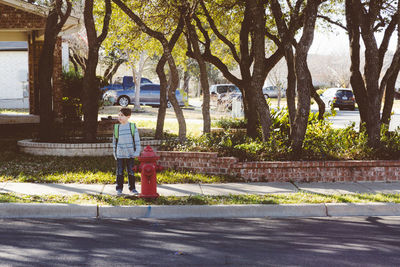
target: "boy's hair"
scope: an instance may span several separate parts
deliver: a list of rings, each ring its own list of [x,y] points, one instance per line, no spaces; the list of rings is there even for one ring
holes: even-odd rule
[[[127,117],[131,116],[132,111],[131,110],[130,108],[121,108],[120,111],[123,115]]]

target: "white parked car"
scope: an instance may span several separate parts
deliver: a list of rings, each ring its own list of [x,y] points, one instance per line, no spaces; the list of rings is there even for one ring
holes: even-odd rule
[[[210,94],[213,95],[217,95],[219,99],[220,97],[220,96],[224,94],[236,92],[234,93],[240,93],[240,91],[238,87],[236,85],[232,84],[216,84],[210,86]]]

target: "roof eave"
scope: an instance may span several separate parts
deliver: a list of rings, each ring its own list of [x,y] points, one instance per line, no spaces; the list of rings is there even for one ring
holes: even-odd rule
[[[23,10],[27,12],[31,13],[44,17],[46,17],[49,11],[49,8],[32,4],[28,3],[24,1],[18,0],[0,0],[0,3],[11,6],[15,8]]]

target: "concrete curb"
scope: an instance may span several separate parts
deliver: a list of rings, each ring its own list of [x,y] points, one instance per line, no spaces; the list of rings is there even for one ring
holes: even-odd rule
[[[200,205],[144,206],[109,206],[62,204],[13,203],[0,203],[0,218],[98,218],[146,218],[169,219],[198,218],[251,218],[274,217],[326,217],[333,216],[337,217],[342,216],[400,216],[400,204],[394,203],[338,203],[316,204],[292,204],[272,205],[268,204],[262,205]]]
[[[219,218],[260,217],[317,217],[326,216],[326,209],[324,204],[292,205],[289,204],[285,205],[205,205],[191,206],[187,205],[167,206],[120,206],[116,207],[108,206],[99,206],[99,217],[104,218],[189,218]]]
[[[327,203],[327,215],[330,216],[400,216],[400,204],[394,203]]]
[[[53,204],[31,203],[2,203],[0,206],[0,218],[65,218],[88,217],[97,217],[97,205],[88,205],[66,204]]]

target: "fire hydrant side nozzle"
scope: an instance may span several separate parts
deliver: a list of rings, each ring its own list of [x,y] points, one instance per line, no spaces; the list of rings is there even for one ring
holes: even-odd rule
[[[160,195],[157,192],[157,180],[156,175],[157,171],[162,170],[162,167],[157,165],[157,161],[159,158],[150,146],[146,146],[144,150],[143,150],[138,158],[140,165],[133,168],[133,170],[141,172],[141,192],[138,197],[145,198],[156,198]]]

